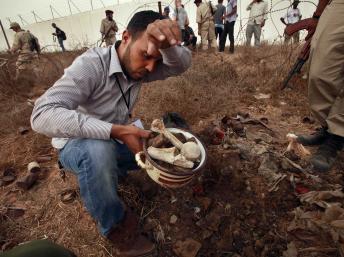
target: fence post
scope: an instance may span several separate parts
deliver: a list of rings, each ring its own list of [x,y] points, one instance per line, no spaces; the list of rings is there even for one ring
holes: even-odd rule
[[[2,31],[4,35],[5,40],[7,44],[9,51],[10,49],[10,47],[7,36],[3,27],[1,20],[0,19],[0,24]]]

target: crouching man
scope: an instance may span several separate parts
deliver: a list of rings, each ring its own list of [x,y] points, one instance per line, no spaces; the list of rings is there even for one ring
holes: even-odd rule
[[[177,23],[168,19],[164,19],[158,13],[151,11],[144,11],[134,14],[122,36],[122,40],[108,48],[92,48],[77,58],[70,67],[66,69],[64,75],[42,96],[37,100],[31,118],[32,128],[38,132],[53,137],[52,144],[59,152],[59,159],[64,168],[72,170],[77,176],[83,201],[91,216],[98,222],[101,233],[115,244],[117,256],[139,256],[148,254],[154,250],[154,245],[140,233],[138,226],[138,218],[123,203],[117,193],[118,178],[126,175],[126,171],[135,168],[136,164],[133,155],[142,149],[141,139],[149,136],[149,132],[129,124],[130,114],[137,99],[142,83],[157,80],[162,80],[168,77],[181,74],[191,66],[191,54],[188,49],[180,46],[181,40],[180,30]]]

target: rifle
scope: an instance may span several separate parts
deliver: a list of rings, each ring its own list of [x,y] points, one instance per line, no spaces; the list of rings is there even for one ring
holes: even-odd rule
[[[104,42],[106,37],[107,37],[111,30],[114,30],[116,32],[115,28],[112,26],[107,30],[107,31],[102,38],[101,42],[100,42],[99,46],[100,48],[103,42]]]
[[[306,38],[307,39],[302,49],[297,58],[297,60],[290,71],[289,72],[287,76],[284,80],[282,84],[281,90],[285,89],[288,85],[288,83],[293,76],[297,73],[299,74],[304,64],[308,59],[309,57],[311,41],[313,34],[309,34],[315,32],[311,32],[313,21],[312,23],[312,18],[308,18],[287,26],[284,32],[285,32],[286,35],[290,36],[296,32],[305,29],[309,32]]]
[[[211,1],[209,1],[209,5],[212,16],[214,16],[215,13],[213,9]]]

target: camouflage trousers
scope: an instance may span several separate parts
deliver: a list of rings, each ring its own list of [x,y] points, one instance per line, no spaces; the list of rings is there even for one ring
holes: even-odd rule
[[[37,56],[33,53],[20,53],[16,62],[16,74],[15,79],[18,80],[22,78],[23,77],[27,77],[34,78],[35,79],[37,75]]]
[[[316,31],[313,36],[309,61],[310,63],[308,90],[308,96],[312,113],[322,126],[328,127],[329,133],[344,137],[344,50],[344,19],[338,17],[344,17],[344,0],[333,0],[325,9],[319,21]]]

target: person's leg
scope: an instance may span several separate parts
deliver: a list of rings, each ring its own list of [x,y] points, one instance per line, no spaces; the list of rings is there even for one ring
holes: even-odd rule
[[[59,153],[59,159],[64,168],[71,170],[77,175],[82,199],[87,209],[91,215],[99,224],[101,234],[106,236],[113,227],[120,223],[124,216],[125,211],[124,206],[117,194],[117,190],[118,176],[125,175],[125,171],[121,169],[123,165],[126,166],[128,156],[121,150],[117,146],[116,142],[109,140],[77,139],[71,139]]]
[[[296,31],[293,35],[293,43],[295,44],[299,43],[299,39],[300,33],[299,30],[297,33]]]
[[[289,44],[291,38],[292,37],[286,34],[283,36],[285,37],[284,44]]]
[[[235,21],[233,21],[228,24],[228,35],[230,43],[229,53],[230,51],[230,53],[234,53],[234,29]]]
[[[223,29],[222,33],[220,37],[219,44],[219,52],[223,52],[225,48],[226,39],[228,32],[228,27],[229,23],[227,21],[224,26],[224,31]]]
[[[250,46],[251,45],[251,41],[253,32],[253,26],[255,25],[249,24],[248,23],[246,30],[246,46]]]
[[[315,169],[322,171],[327,171],[331,168],[335,161],[338,151],[342,149],[344,142],[344,78],[343,74],[344,60],[344,20],[337,17],[344,17],[344,5],[334,0],[325,9],[320,19],[311,44],[310,65],[308,92],[310,107],[314,116],[320,123],[323,127],[327,128],[329,135],[324,143],[319,148],[316,154],[310,159]]]
[[[110,46],[111,45],[112,45],[111,39],[108,37],[107,36],[104,40],[106,47]]]
[[[214,51],[217,47],[217,41],[215,35],[215,25],[213,21],[210,21],[209,24],[209,29],[208,38],[210,45],[210,46]]]
[[[221,27],[217,27],[219,28],[214,28],[218,30],[218,37],[216,35],[216,40],[218,38],[219,40],[219,44],[222,36],[222,32],[223,33],[225,28],[223,27],[224,28]]]
[[[252,26],[254,26],[253,28],[254,32],[255,44],[256,47],[260,46],[261,29],[261,28],[260,24],[255,24]]]
[[[185,29],[181,29],[181,38],[183,42],[185,39]]]
[[[332,3],[327,6],[321,17],[317,28],[312,40],[310,58],[310,68],[309,75],[308,96],[310,103],[310,107],[315,118],[319,121],[322,126],[327,127],[331,125],[331,131],[338,131],[338,127],[344,130],[343,123],[342,123],[337,126],[331,121],[335,119],[333,113],[331,119],[327,123],[331,109],[344,88],[344,78],[343,74],[344,60],[344,23],[342,19],[338,19],[335,15],[344,15],[344,5]]]
[[[58,38],[58,41],[61,48],[64,53],[65,51],[64,44],[63,43],[63,39],[62,38]]]
[[[201,40],[202,50],[207,50],[208,48],[208,34],[209,34],[208,32],[209,24],[206,22],[202,24],[201,29]]]
[[[194,49],[196,47],[197,39],[197,38],[198,37],[194,36],[191,41],[191,43]]]

